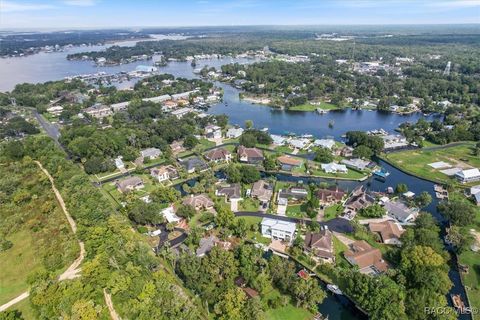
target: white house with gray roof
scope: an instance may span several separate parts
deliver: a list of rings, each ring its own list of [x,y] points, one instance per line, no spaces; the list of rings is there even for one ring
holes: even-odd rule
[[[296,224],[291,222],[274,219],[268,218],[263,218],[261,225],[261,231],[263,236],[269,238],[282,240],[288,242],[290,242],[295,238]]]

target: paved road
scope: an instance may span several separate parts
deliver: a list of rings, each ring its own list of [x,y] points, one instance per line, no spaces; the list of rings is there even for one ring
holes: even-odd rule
[[[51,123],[35,110],[33,113],[37,120],[49,136],[52,137],[57,142],[60,137],[60,132],[57,125]]]

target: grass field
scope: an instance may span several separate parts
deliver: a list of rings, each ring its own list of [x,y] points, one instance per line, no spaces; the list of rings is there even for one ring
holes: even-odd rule
[[[343,210],[343,206],[339,204],[335,204],[326,208],[325,207],[324,215],[324,219],[322,220],[327,221],[336,218],[338,213],[342,212]]]
[[[335,178],[351,180],[360,180],[366,177],[367,175],[363,173],[354,170],[348,169],[348,173],[327,173],[320,169],[318,170],[312,169],[314,170],[310,170],[311,175],[316,177],[329,178]]]
[[[310,312],[304,309],[298,308],[290,304],[284,307],[273,309],[267,310],[265,316],[265,320],[305,320],[310,319],[314,316]]]
[[[325,110],[335,110],[340,109],[336,105],[324,102],[321,102],[320,105],[315,105],[308,103],[300,105],[293,106],[288,108],[289,111],[300,111],[307,112],[316,111],[318,107],[319,108]]]
[[[431,150],[416,150],[397,152],[385,155],[386,159],[393,164],[406,171],[415,175],[442,183],[456,183],[455,179],[449,177],[438,170],[427,165],[439,161],[443,161],[448,163],[455,167],[480,167],[480,157],[473,154],[473,150],[474,142],[465,142],[464,144],[456,146],[448,147],[448,146],[443,149]]]
[[[36,319],[35,315],[34,314],[34,310],[33,310],[31,305],[29,299],[26,299],[16,304],[14,305],[16,306],[11,307],[11,309],[15,309],[20,311],[22,315],[23,319],[28,320],[32,320]]]
[[[28,275],[36,271],[42,270],[42,264],[41,257],[36,254],[35,247],[30,243],[33,241],[30,231],[22,230],[7,238],[7,239],[13,243],[13,247],[6,251],[0,253],[0,284],[0,304],[5,303],[19,295],[24,291],[28,289],[27,279]]]
[[[472,307],[480,308],[480,253],[476,253],[472,251],[468,250],[459,256],[459,263],[469,266],[469,270],[468,274],[462,274],[462,279],[467,290],[466,290]]]

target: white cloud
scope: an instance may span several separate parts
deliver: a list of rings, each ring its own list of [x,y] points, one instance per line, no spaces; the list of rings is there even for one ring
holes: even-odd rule
[[[14,12],[29,11],[42,10],[55,8],[55,6],[47,4],[25,3],[20,3],[4,0],[0,1],[0,11],[5,12]]]
[[[97,3],[96,2],[95,0],[64,0],[63,3],[67,5],[74,6],[93,6]]]

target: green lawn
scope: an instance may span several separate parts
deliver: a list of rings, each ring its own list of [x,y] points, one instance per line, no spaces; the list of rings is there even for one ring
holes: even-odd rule
[[[245,198],[245,199],[239,202],[239,211],[254,211],[254,212],[258,211],[258,210],[260,204],[258,200],[251,198]]]
[[[288,205],[286,212],[286,215],[290,217],[304,217],[305,215],[304,216],[303,204],[296,204],[294,205]]]
[[[23,319],[28,320],[32,320],[36,319],[35,314],[34,316],[34,311],[31,304],[30,303],[29,299],[26,299],[16,304],[9,309],[10,311],[10,309],[14,310],[15,309],[20,311],[22,315]]]
[[[311,319],[314,315],[308,311],[304,309],[298,308],[290,304],[286,306],[274,309],[267,310],[265,314],[265,319],[268,320],[304,320]]]
[[[327,221],[336,218],[338,213],[344,212],[343,211],[343,206],[339,204],[335,204],[324,209],[324,219],[322,220]]]
[[[441,183],[456,183],[455,179],[449,177],[438,170],[427,165],[439,161],[443,161],[455,166],[467,165],[475,167],[480,167],[480,157],[474,155],[473,150],[474,142],[465,142],[463,145],[448,147],[444,149],[434,150],[424,150],[420,149],[416,150],[397,152],[384,155],[388,161],[402,169],[415,175],[440,182]]]
[[[315,111],[319,108],[325,110],[339,110],[338,106],[335,105],[330,103],[322,102],[321,101],[320,105],[315,105],[308,103],[291,107],[288,108],[289,111],[304,111],[308,112]]]
[[[352,265],[346,260],[344,256],[344,252],[348,250],[347,246],[335,237],[333,237],[333,242],[335,253],[336,261],[336,266],[341,267],[348,268]]]
[[[310,170],[311,175],[318,177],[330,178],[334,178],[350,180],[358,180],[362,179],[367,176],[366,175],[366,174],[353,170],[349,169],[347,173],[327,173],[320,169],[319,170],[313,169]]]
[[[13,247],[0,253],[0,305],[9,301],[28,289],[27,277],[32,273],[43,269],[41,256],[38,255],[32,243],[33,239],[31,234],[32,233],[26,230],[21,230],[6,238],[13,243]]]
[[[468,274],[462,274],[462,278],[470,301],[472,307],[480,308],[480,253],[478,252],[476,253],[472,251],[468,250],[459,256],[459,262],[469,266],[469,270]]]
[[[274,148],[275,151],[285,153],[292,153],[293,151],[294,150],[287,146],[278,146]]]

